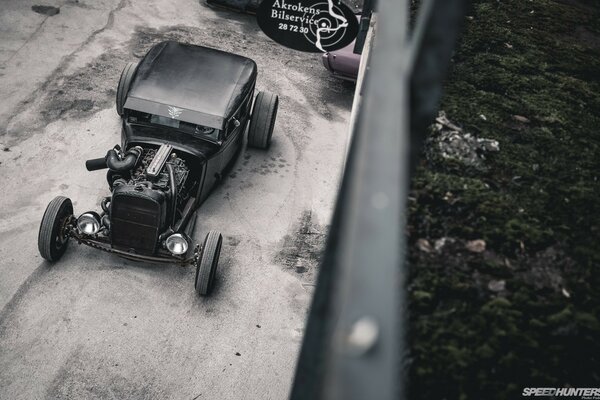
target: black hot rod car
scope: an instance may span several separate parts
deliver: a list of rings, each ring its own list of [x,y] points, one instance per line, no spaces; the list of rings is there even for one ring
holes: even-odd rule
[[[101,212],[89,211],[74,217],[71,199],[60,196],[50,202],[42,219],[38,239],[38,246],[42,257],[51,262],[57,261],[63,254],[70,239],[130,259],[154,262],[176,263],[196,266],[195,290],[201,295],[208,295],[213,287],[222,241],[221,233],[209,231],[202,246],[192,244],[191,238],[196,219],[196,211],[242,148],[244,134],[248,125],[248,145],[265,150],[270,144],[278,106],[278,96],[267,92],[260,92],[254,97],[257,69],[254,60],[210,48],[168,41],[153,46],[138,64],[129,63],[122,72],[116,93],[116,109],[122,120],[121,144],[108,151],[105,157],[86,161],[88,171],[108,169],[107,178],[111,193],[101,201]]]

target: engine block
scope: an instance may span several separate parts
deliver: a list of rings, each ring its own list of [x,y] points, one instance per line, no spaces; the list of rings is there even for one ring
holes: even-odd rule
[[[170,183],[169,174],[166,165],[168,164],[173,168],[178,202],[180,204],[187,200],[188,194],[184,188],[190,172],[186,162],[181,158],[177,157],[176,153],[172,152],[166,154],[165,161],[161,163],[160,170],[148,171],[156,157],[160,149],[150,148],[144,148],[142,153],[141,160],[131,172],[130,179],[126,180],[128,184],[133,185],[141,184],[150,188],[163,191],[168,193],[170,190]]]

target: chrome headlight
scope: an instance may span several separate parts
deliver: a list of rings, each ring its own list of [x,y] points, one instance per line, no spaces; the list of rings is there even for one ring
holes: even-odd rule
[[[98,214],[94,212],[87,212],[79,216],[77,220],[77,227],[79,232],[84,234],[91,235],[96,234],[100,229],[101,224],[100,222],[100,218]]]
[[[168,251],[175,255],[181,255],[187,252],[189,246],[187,241],[183,235],[176,232],[167,238],[165,244]]]

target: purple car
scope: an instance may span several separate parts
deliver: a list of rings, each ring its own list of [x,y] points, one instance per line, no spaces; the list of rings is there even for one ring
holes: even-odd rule
[[[323,54],[323,64],[334,76],[351,81],[356,81],[356,77],[358,76],[358,67],[360,64],[360,54],[354,54],[354,41],[347,46],[339,50],[328,52]]]
[[[341,49],[330,52],[325,52],[322,57],[323,65],[335,76],[345,80],[356,81],[357,79],[361,56],[360,54],[356,54],[353,52],[355,44],[355,40],[347,46]],[[360,24],[360,15],[357,15],[357,18]]]
[[[354,45],[354,41],[351,44],[339,50],[324,53],[322,57],[322,61],[324,65],[333,75],[342,79],[354,81],[357,79],[361,55],[353,53]]]

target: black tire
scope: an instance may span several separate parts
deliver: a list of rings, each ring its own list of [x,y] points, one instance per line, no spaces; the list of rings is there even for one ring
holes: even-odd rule
[[[73,215],[73,207],[70,199],[62,196],[57,196],[49,203],[42,219],[38,236],[38,248],[42,257],[50,262],[54,262],[60,259],[66,250],[68,243],[68,239],[65,235],[64,229],[66,220]]]
[[[213,291],[218,263],[222,245],[222,235],[216,231],[210,231],[207,235],[204,244],[198,265],[197,264],[195,283],[195,289],[198,294],[202,296],[207,296]]]
[[[132,80],[135,74],[137,67],[137,63],[131,62],[126,65],[121,74],[118,85],[116,97],[116,106],[117,112],[119,116],[123,116],[124,110],[124,106],[130,86]]]
[[[255,101],[248,133],[248,145],[255,148],[263,149],[267,149],[270,145],[277,113],[279,100],[277,95],[267,92],[259,92]]]

